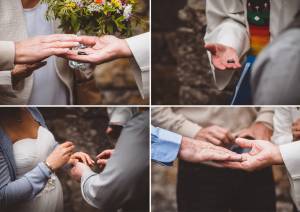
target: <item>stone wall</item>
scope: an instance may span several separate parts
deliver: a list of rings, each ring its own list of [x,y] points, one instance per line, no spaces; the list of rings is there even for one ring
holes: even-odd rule
[[[154,104],[223,104],[228,104],[233,90],[233,84],[236,80],[237,75],[225,90],[221,92],[215,87],[210,70],[208,59],[204,46],[203,38],[206,30],[205,0],[186,0],[178,1],[166,0],[162,1],[154,0],[152,2],[152,94],[152,100]]]

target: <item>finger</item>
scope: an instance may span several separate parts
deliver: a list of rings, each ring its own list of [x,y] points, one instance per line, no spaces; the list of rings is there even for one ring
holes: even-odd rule
[[[64,155],[68,155],[72,153],[73,153],[73,151],[75,147],[76,146],[68,146],[70,147],[65,147],[64,150]]]
[[[32,72],[46,65],[47,63],[47,61],[44,61],[36,63],[29,65],[27,65],[28,71],[31,71]]]
[[[206,138],[209,142],[213,144],[218,146],[223,144],[222,143],[219,139],[218,139],[210,135],[207,135]]]
[[[212,60],[213,64],[215,67],[216,68],[221,70],[225,70],[226,68],[226,66],[222,63],[220,59],[216,58],[213,58]]]
[[[227,168],[234,169],[239,169],[243,170],[243,167],[241,163],[239,162],[222,161],[218,162],[216,162],[223,166]]]
[[[237,67],[237,68],[241,68],[241,64],[240,64],[238,55],[236,55],[234,56],[235,64]]]
[[[94,159],[93,161],[92,158],[88,155],[89,154],[83,153],[88,163],[88,165],[92,166],[93,164],[94,166],[95,161],[94,163]]]
[[[50,43],[60,41],[69,41],[73,42],[71,41],[80,42],[81,40],[81,38],[76,35],[70,34],[54,34],[52,35],[43,36],[42,38],[42,42],[46,43]]]
[[[112,150],[105,150],[103,151],[95,157],[98,159],[107,158],[111,156],[112,152]]]
[[[229,144],[230,142],[226,135],[227,134],[222,131],[222,130],[218,129],[220,130],[216,130],[212,132],[214,137],[215,137],[221,141],[223,142],[221,143]]]
[[[69,161],[69,165],[70,164],[74,166],[78,161],[78,159],[70,159]]]
[[[80,43],[85,45],[88,46],[93,46],[97,43],[97,39],[99,38],[92,36],[80,36],[81,40]]]
[[[253,144],[254,144],[253,141],[254,140],[250,140],[242,138],[237,138],[235,141],[236,144],[243,148],[252,148]]]
[[[107,160],[103,159],[99,159],[98,161],[97,159],[97,164],[103,166],[105,166],[107,162]]]
[[[53,55],[60,56],[58,55],[63,55],[69,53],[70,49],[68,48],[49,48],[44,50],[44,55],[45,53],[48,57]]]
[[[74,142],[68,141],[67,141],[62,144],[60,145],[63,147],[67,147],[75,145],[72,143]]]
[[[87,165],[88,165],[88,162],[85,156],[86,155],[80,154],[79,153],[79,157],[82,162]]]
[[[77,47],[79,46],[79,42],[64,42],[58,41],[56,42],[44,44],[44,47],[47,48],[70,48]]]
[[[212,156],[211,160],[218,161],[222,161],[229,160],[231,156],[232,155],[228,153],[223,151],[214,150],[212,154]]]
[[[113,130],[112,127],[107,127],[106,132],[106,134],[110,134],[112,131]]]

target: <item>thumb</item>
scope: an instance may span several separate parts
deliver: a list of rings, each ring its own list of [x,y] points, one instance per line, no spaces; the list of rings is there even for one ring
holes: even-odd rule
[[[42,62],[38,62],[33,64],[27,65],[28,70],[33,71],[38,69],[46,65],[47,63],[47,61],[40,61]]]
[[[254,142],[252,141],[254,140],[250,140],[242,138],[237,138],[235,142],[236,144],[243,148],[252,148]]]
[[[217,51],[217,46],[214,44],[205,44],[204,48],[211,52],[214,56],[215,55]]]

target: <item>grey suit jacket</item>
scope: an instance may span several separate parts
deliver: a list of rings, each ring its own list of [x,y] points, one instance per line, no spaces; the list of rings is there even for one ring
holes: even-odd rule
[[[147,111],[133,117],[124,127],[120,136],[114,152],[112,156],[109,160],[104,171],[98,174],[92,171],[88,168],[85,170],[81,180],[81,188],[83,197],[90,205],[103,210],[111,211],[128,205],[134,199],[138,199],[143,196],[142,200],[135,201],[135,205],[144,200],[144,206],[148,212],[149,208],[148,196],[149,184],[147,180],[149,177],[149,112]],[[144,211],[141,209],[132,209],[129,211]]]

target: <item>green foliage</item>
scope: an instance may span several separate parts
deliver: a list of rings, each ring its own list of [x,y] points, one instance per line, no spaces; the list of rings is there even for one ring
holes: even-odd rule
[[[66,33],[75,33],[82,32],[88,35],[96,35],[98,36],[107,34],[131,36],[133,27],[142,23],[141,19],[136,15],[135,16],[136,10],[137,0],[41,0],[48,5],[48,9],[46,15],[47,20],[60,20],[60,28]]]

